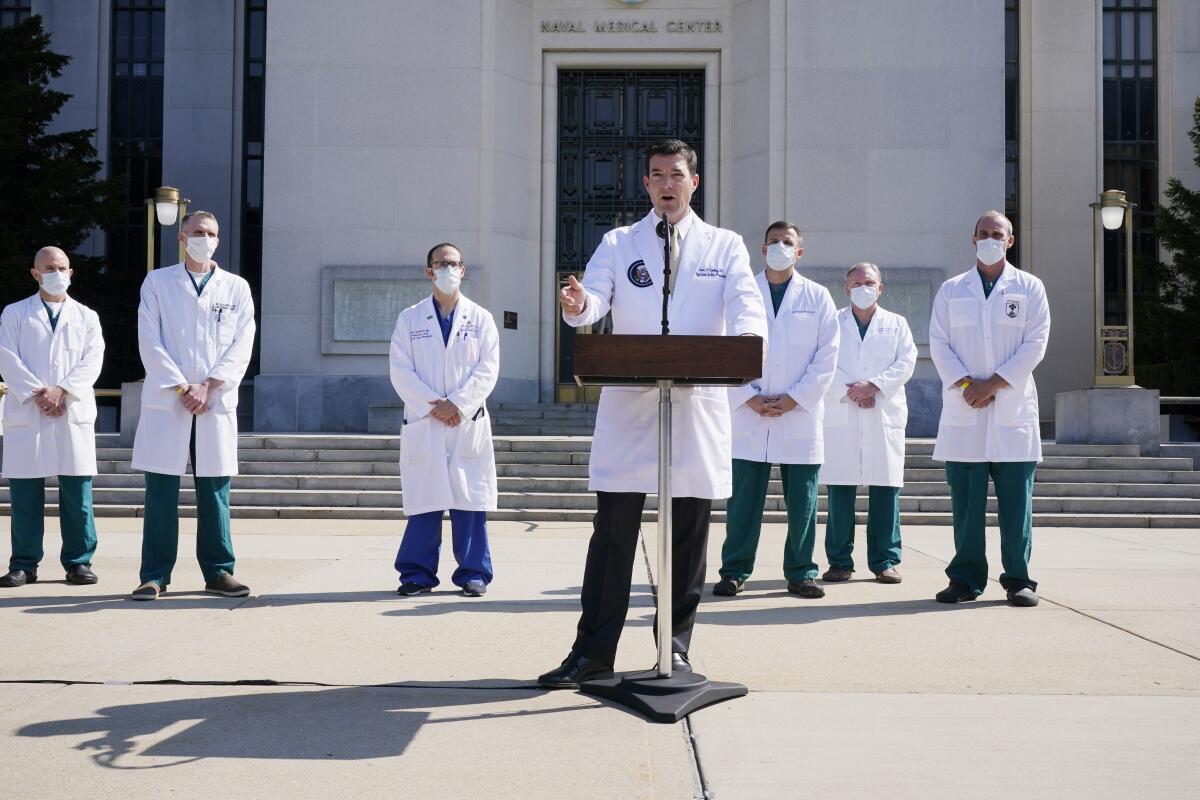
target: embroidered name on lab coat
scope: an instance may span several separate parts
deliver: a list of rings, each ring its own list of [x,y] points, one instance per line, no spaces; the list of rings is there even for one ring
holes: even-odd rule
[[[415,341],[434,338],[431,330],[427,329],[415,329],[410,332],[410,341]]]
[[[816,311],[815,309],[795,308],[791,311],[793,315],[811,316],[815,315]]]
[[[726,278],[726,272],[722,267],[714,266],[700,266],[696,273],[696,277],[701,278]]]

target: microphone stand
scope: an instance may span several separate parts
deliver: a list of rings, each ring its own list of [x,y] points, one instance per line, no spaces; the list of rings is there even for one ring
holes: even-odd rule
[[[668,309],[670,297],[671,259],[672,232],[673,228],[665,212],[660,223],[656,227],[656,231],[664,240],[663,294],[662,307],[662,319],[661,323],[662,335],[669,335],[669,320]]]

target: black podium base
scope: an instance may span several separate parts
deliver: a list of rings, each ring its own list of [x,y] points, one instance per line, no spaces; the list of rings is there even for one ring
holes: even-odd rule
[[[748,694],[748,688],[740,684],[710,681],[701,674],[690,672],[674,672],[670,678],[659,678],[656,670],[642,671],[616,674],[613,678],[584,682],[580,687],[581,692],[608,700],[641,713],[653,722],[666,723],[677,722],[689,713],[716,703]]]

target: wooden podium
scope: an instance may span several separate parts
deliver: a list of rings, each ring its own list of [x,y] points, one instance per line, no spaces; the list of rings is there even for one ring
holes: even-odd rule
[[[580,385],[658,386],[659,393],[657,626],[658,658],[657,669],[619,674],[612,678],[585,682],[580,687],[584,693],[602,697],[634,709],[656,722],[675,723],[691,712],[711,704],[747,694],[747,688],[739,684],[710,681],[702,674],[692,672],[672,674],[672,546],[671,523],[672,506],[671,477],[671,389],[676,386],[738,386],[761,376],[763,359],[762,338],[734,336],[629,335],[594,335],[575,338],[575,380]]]

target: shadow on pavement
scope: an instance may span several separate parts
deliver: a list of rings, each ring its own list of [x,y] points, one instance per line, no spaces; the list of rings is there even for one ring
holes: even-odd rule
[[[422,726],[487,719],[593,710],[599,706],[573,706],[488,713],[477,706],[532,698],[544,692],[528,685],[497,686],[495,681],[481,680],[451,684],[406,683],[401,687],[361,687],[282,692],[274,691],[107,706],[86,717],[29,724],[15,732],[17,736],[41,738],[98,734],[76,745],[77,750],[92,753],[92,760],[102,766],[121,769],[167,768],[208,758],[245,758],[299,760],[354,760],[401,756]],[[430,720],[431,709],[450,709],[452,715]],[[142,759],[171,759],[165,762]]]

